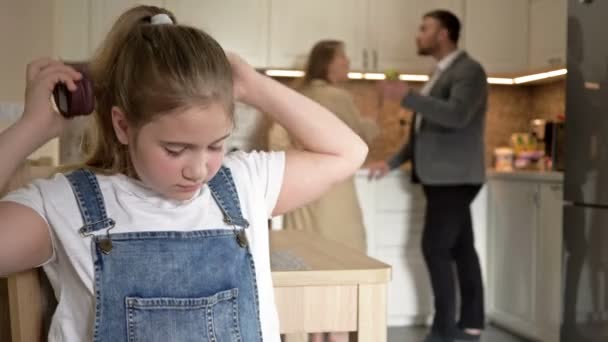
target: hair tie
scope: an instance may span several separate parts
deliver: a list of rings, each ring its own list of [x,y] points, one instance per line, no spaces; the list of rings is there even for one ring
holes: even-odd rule
[[[164,13],[158,13],[160,14],[153,15],[150,19],[150,23],[153,25],[169,24],[173,24],[173,21],[168,14]]]

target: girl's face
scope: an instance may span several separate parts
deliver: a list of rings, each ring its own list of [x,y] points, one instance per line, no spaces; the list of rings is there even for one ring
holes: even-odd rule
[[[224,107],[219,104],[214,103],[206,107],[194,107],[178,110],[159,116],[136,131],[128,125],[122,113],[118,108],[114,108],[112,113],[115,131],[121,143],[127,144],[133,165],[140,180],[147,186],[158,193],[170,199],[181,200],[189,200],[196,194],[203,184],[209,181],[217,173],[221,166],[225,150],[225,142],[231,132],[233,125]]]

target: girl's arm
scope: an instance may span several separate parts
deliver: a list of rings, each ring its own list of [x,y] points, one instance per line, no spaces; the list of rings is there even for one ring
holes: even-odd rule
[[[269,78],[258,73],[239,57],[234,55],[229,55],[234,71],[236,98],[251,105],[268,114],[285,128],[292,137],[302,145],[303,150],[291,150],[286,152],[286,163],[282,188],[273,215],[279,215],[308,203],[319,197],[334,184],[339,182],[354,174],[366,158],[368,148],[362,139],[333,114],[317,103]]]
[[[4,131],[0,133],[0,159],[2,163],[0,170],[0,189],[5,188],[21,163],[35,150],[53,138],[59,135],[65,123],[65,119],[53,110],[50,99],[54,86],[59,82],[64,82],[71,91],[76,89],[75,81],[82,76],[76,71],[60,62],[46,58],[37,60],[29,64],[27,68],[27,83],[24,113],[20,120]],[[49,259],[52,255],[52,245],[47,223],[32,209],[19,204],[8,202],[0,202],[0,276],[34,267]]]

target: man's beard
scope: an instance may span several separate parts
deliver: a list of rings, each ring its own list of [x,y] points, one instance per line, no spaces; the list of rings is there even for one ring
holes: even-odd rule
[[[433,55],[434,51],[435,51],[435,47],[418,47],[418,51],[417,52],[419,56],[428,56]]]

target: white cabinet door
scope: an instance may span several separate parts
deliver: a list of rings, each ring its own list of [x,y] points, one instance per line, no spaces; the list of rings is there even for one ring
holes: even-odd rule
[[[106,36],[112,26],[123,12],[132,7],[143,4],[163,7],[164,3],[162,0],[151,0],[147,1],[133,0],[105,0],[103,1],[90,1],[90,13],[89,17],[90,23],[90,46],[93,51],[97,49]]]
[[[66,61],[81,61],[89,59],[91,55],[92,49],[90,42],[89,18],[90,10],[89,0],[54,0],[53,33],[53,55]]]
[[[565,63],[567,15],[567,0],[531,0],[530,7],[530,67],[533,69],[541,69],[550,67],[563,66]]]
[[[529,5],[528,0],[466,0],[466,19],[464,25],[464,32],[466,43],[466,50],[483,65],[487,73],[503,73],[520,72],[528,68],[528,21]]]
[[[484,185],[471,205],[471,211],[475,243],[475,247],[479,258],[481,270],[482,270],[483,283],[487,285],[488,275],[488,253],[487,248],[488,240],[488,217],[487,213],[488,209],[488,187]],[[485,302],[488,303],[488,294],[486,290],[485,296],[486,298]]]
[[[248,1],[236,0],[166,0],[165,3],[168,9],[172,10],[179,22],[203,29],[217,40],[225,50],[233,51],[237,53],[255,67],[265,67],[267,62],[269,0],[252,0]]]
[[[363,57],[366,40],[366,0],[310,0],[306,1],[296,0],[271,0],[269,43],[269,67],[291,68],[295,67],[302,68],[313,45],[320,40],[329,39],[335,39],[344,41],[346,45],[346,51],[350,58],[352,69],[361,69],[363,65]]]
[[[400,326],[426,323],[432,311],[432,294],[427,271],[420,248],[422,230],[424,219],[424,198],[419,186],[410,184],[408,173],[398,171],[390,174],[380,180],[374,181],[368,181],[366,172],[359,172],[356,177],[357,192],[365,221],[369,256],[387,262],[392,268],[392,280],[389,285],[388,302],[388,326]]]
[[[440,8],[450,10],[462,20],[464,11],[464,0],[378,0],[370,2],[369,7],[370,61],[369,69],[375,69],[383,72],[388,69],[395,68],[402,71],[415,72],[429,72],[434,62],[431,57],[418,57],[415,38],[422,20],[422,16],[432,10]]]
[[[405,252],[403,248],[398,247],[388,248],[385,247],[380,253],[370,256],[391,265],[392,269],[392,279],[389,284],[388,293],[388,326],[401,326],[425,324],[433,312],[433,296],[427,270],[424,260],[420,251],[412,253]]]
[[[24,97],[26,67],[28,63],[43,56],[48,56],[53,53],[53,40],[52,31],[53,19],[52,14],[54,5],[48,1],[41,1],[27,0],[25,1],[2,1],[0,7],[0,45],[2,49],[0,60],[0,102],[11,103],[23,103]]]
[[[538,252],[539,256],[538,279],[538,325],[543,342],[555,342],[559,341],[561,302],[561,271],[562,237],[563,187],[561,183],[548,184],[540,184],[539,248]]]
[[[532,182],[492,180],[490,184],[490,220],[491,226],[489,251],[491,276],[489,285],[492,289],[490,308],[494,309],[490,314],[495,321],[519,332],[529,334],[535,331],[534,323],[536,316],[535,293],[536,289],[537,261],[536,253],[538,244],[537,232],[538,220],[538,185]]]

